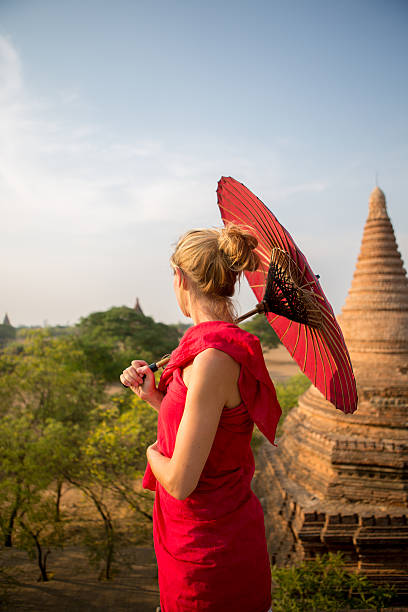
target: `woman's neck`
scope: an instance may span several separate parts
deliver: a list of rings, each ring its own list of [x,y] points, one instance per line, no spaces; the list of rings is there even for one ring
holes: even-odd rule
[[[223,320],[229,322],[233,322],[233,320],[229,313],[227,308],[225,308],[225,311],[221,313],[213,308],[211,308],[211,301],[194,300],[190,300],[190,308],[189,310],[191,319],[193,320],[194,325],[205,322],[210,321]]]

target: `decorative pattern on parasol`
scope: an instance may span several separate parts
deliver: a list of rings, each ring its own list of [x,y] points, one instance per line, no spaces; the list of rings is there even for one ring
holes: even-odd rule
[[[356,384],[348,351],[340,328],[335,317],[333,310],[302,252],[298,248],[290,235],[266,206],[242,184],[232,178],[222,177],[217,186],[218,203],[224,224],[231,222],[249,229],[258,239],[257,252],[261,261],[261,267],[255,272],[244,272],[259,303],[253,312],[263,312],[282,342],[308,378],[334,406],[346,413],[354,412],[357,407],[357,393]]]

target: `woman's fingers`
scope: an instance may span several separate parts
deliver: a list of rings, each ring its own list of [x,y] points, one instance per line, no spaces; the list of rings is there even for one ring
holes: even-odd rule
[[[123,385],[127,387],[128,385],[129,387],[129,384],[123,375],[124,374],[120,375],[120,381]]]
[[[131,362],[131,366],[138,368],[142,366],[146,366],[148,365],[146,361],[142,360],[134,360]]]
[[[120,380],[123,385],[131,388],[133,392],[137,394],[141,398],[149,401],[149,397],[156,392],[156,386],[155,377],[153,373],[150,369],[146,361],[142,360],[133,360],[131,365],[123,371],[120,376]]]
[[[154,377],[153,373],[150,369],[148,365],[143,365],[141,366],[136,368],[136,371],[139,376],[144,376],[142,377],[148,376],[149,378]]]
[[[121,378],[121,382],[127,386],[138,386],[143,384],[144,380],[143,376],[140,375],[135,367],[132,365],[123,371]]]
[[[144,389],[148,390],[152,390],[150,389],[155,386],[155,378],[153,373],[150,369],[148,365],[144,365],[142,366],[137,368],[136,370],[139,376],[143,378]]]

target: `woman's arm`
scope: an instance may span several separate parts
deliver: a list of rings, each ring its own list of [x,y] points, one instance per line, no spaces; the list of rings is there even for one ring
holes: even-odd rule
[[[128,368],[124,370],[119,380],[143,400],[148,402],[155,410],[159,411],[163,395],[156,387],[154,374],[153,373],[148,366],[147,362],[142,360],[134,360]]]
[[[193,363],[186,399],[185,407],[176,438],[174,451],[171,459],[160,454],[156,443],[147,449],[147,457],[154,475],[163,487],[174,497],[181,500],[186,498],[193,492],[197,485],[212,446],[223,408],[236,390],[237,380],[237,364],[231,357],[219,350],[210,348],[197,355]]]

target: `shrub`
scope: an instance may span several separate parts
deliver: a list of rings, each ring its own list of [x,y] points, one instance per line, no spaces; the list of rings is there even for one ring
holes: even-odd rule
[[[115,307],[103,312],[95,312],[82,319],[76,328],[77,339],[80,347],[86,357],[86,368],[107,382],[117,382],[119,375],[130,363],[134,359],[145,359],[148,363],[158,359],[163,355],[171,352],[178,344],[181,333],[177,327],[156,322],[151,318],[137,312],[133,309],[124,307]]]
[[[274,612],[332,612],[346,609],[361,608],[379,610],[394,597],[395,589],[389,585],[383,586],[374,585],[365,576],[351,572],[345,568],[344,560],[341,553],[329,554],[318,557],[312,561],[301,563],[298,567],[284,568],[272,567],[272,580],[276,586],[272,594]]]
[[[280,343],[279,338],[264,314],[257,314],[242,325],[242,328],[251,333],[257,336],[261,342],[263,348],[276,348]]]
[[[276,383],[275,386],[278,400],[282,409],[282,415],[279,424],[277,433],[280,435],[283,422],[288,413],[297,403],[299,398],[309,387],[311,383],[307,377],[303,374],[297,374],[284,383]]]

